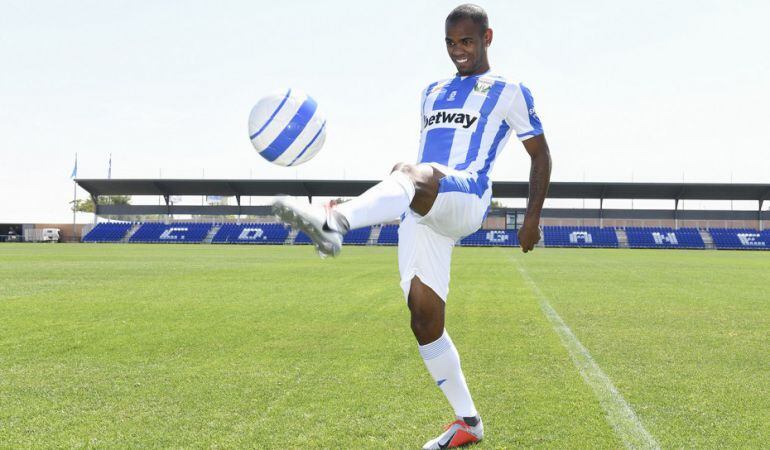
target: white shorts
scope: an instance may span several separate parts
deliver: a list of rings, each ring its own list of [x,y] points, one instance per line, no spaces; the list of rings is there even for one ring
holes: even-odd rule
[[[399,230],[398,257],[402,291],[407,299],[412,279],[416,276],[446,302],[449,289],[451,255],[453,247],[457,241],[479,229],[486,215],[491,199],[491,182],[484,176],[479,177],[476,173],[458,171],[441,165],[431,164],[447,176],[440,179],[439,194],[427,215],[423,216],[411,211],[403,216]]]

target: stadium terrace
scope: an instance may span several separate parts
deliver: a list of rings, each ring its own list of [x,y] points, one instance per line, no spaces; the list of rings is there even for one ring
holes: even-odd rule
[[[602,183],[552,182],[548,198],[599,199],[600,208],[549,208],[543,210],[543,247],[735,249],[770,250],[770,230],[764,229],[770,213],[761,209],[770,195],[770,184]],[[132,216],[161,215],[168,219],[161,222],[97,222],[75,239],[87,242],[120,242],[250,244],[310,244],[310,239],[303,233],[273,222],[268,206],[243,205],[240,198],[248,196],[273,196],[281,193],[312,198],[316,196],[333,197],[355,196],[372,186],[374,181],[314,180],[268,180],[80,179],[76,182],[91,195],[96,205],[96,216],[128,215]],[[516,231],[522,212],[514,208],[491,209],[483,228],[459,241],[460,246],[518,246]],[[356,230],[345,236],[345,245],[396,245],[398,241],[397,224],[385,224]],[[685,210],[678,207],[683,200],[752,200],[757,202],[757,210]],[[605,199],[653,199],[674,201],[674,209],[607,209],[602,207]],[[106,195],[162,196],[166,201],[160,205],[99,205],[99,197]],[[237,205],[173,205],[169,198],[184,195],[233,196]],[[224,219],[202,222],[180,222],[172,220],[175,214],[256,216],[261,220],[230,223]],[[527,184],[523,182],[496,182],[493,195],[497,198],[527,198]]]

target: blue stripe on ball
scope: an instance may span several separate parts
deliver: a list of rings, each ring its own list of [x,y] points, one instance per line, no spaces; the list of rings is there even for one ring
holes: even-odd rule
[[[325,120],[317,132],[311,140],[303,149],[292,161],[288,166],[292,166],[313,144],[324,130],[326,121],[325,123]]]
[[[286,151],[296,139],[312,118],[317,108],[317,103],[312,98],[308,96],[290,122],[281,132],[260,154],[269,161],[274,161]]]
[[[276,109],[261,128],[257,132],[250,136],[252,140],[261,134],[265,129],[272,121],[285,104],[291,93],[291,89],[289,89],[281,102]]]

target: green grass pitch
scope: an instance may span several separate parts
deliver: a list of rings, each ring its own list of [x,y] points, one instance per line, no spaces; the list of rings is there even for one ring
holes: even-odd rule
[[[452,418],[452,411],[424,368],[409,328],[409,317],[399,288],[395,248],[345,248],[340,258],[320,261],[309,247],[182,245],[61,245],[0,244],[0,447],[418,448]],[[542,249],[526,255],[505,248],[457,248],[454,257],[447,326],[459,350],[467,380],[486,425],[487,439],[475,448],[618,448],[623,446],[590,387],[583,380],[517,266],[523,268],[636,413],[642,424],[663,448],[719,447],[746,448],[767,446],[770,435],[770,253],[750,252]]]

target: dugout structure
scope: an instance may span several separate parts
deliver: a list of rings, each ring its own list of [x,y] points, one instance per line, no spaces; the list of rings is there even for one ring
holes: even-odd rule
[[[687,223],[699,227],[698,222],[720,221],[733,222],[732,226],[755,226],[762,230],[770,217],[770,211],[763,211],[764,203],[770,199],[770,184],[684,183],[621,183],[599,182],[557,182],[550,183],[548,199],[594,199],[599,201],[599,208],[545,208],[542,214],[544,225],[561,224],[565,221],[579,221],[599,225],[618,225],[617,221],[657,221],[678,227]],[[270,216],[269,206],[252,206],[243,204],[242,199],[249,197],[268,197],[282,194],[308,197],[351,197],[359,195],[379,181],[373,180],[270,180],[184,179],[76,179],[77,184],[90,194],[95,204],[95,216],[183,215],[236,215]],[[756,210],[686,210],[679,207],[686,200],[755,201]],[[609,209],[604,207],[605,200],[670,200],[675,203],[673,209]],[[493,185],[493,198],[528,198],[528,182],[496,181]],[[158,196],[165,200],[161,204],[127,205],[101,205],[98,198],[109,195]],[[234,197],[237,205],[173,205],[170,198],[177,196],[211,196]],[[506,228],[516,228],[523,216],[522,208],[504,208],[491,211],[490,216],[504,219]]]

